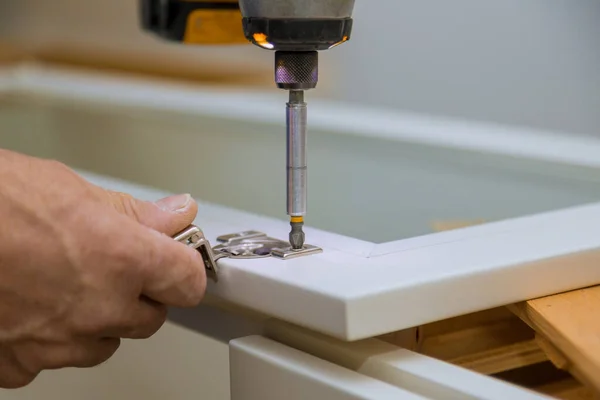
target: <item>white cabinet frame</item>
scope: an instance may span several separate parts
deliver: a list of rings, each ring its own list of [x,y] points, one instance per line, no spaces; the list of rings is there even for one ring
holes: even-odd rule
[[[276,399],[301,394],[312,394],[301,398],[330,399],[356,399],[375,400],[391,398],[498,400],[510,399],[519,400],[550,400],[548,396],[490,377],[375,339],[367,339],[354,342],[344,342],[279,321],[265,321],[265,333],[240,338],[230,341],[230,380],[232,400]],[[400,389],[397,393],[393,391],[393,387]],[[286,390],[291,392],[285,397]]]
[[[381,244],[376,244],[307,227],[308,241],[325,249],[323,254],[283,261],[277,259],[221,260],[221,279],[217,284],[209,283],[209,293],[229,302],[348,341],[358,340],[446,318],[532,298],[600,283],[600,203],[587,205]],[[262,94],[205,88],[191,88],[180,85],[99,75],[21,67],[0,75],[0,91],[121,106],[199,113],[226,118],[268,121],[283,118],[282,101],[278,93]],[[511,131],[493,127],[432,120],[378,111],[346,107],[315,100],[311,104],[311,127],[423,143],[600,168],[600,142],[593,139],[574,138],[535,131]],[[281,238],[287,237],[289,227],[286,222],[202,202],[196,223],[214,243],[218,235],[253,229]],[[133,184],[83,172],[86,178],[99,185],[128,192],[139,198],[153,200],[168,194]]]
[[[378,380],[347,369],[261,336],[252,336],[232,341],[230,345],[230,360],[231,400],[278,400],[282,399],[293,400],[316,399],[341,400],[425,400],[426,398]]]

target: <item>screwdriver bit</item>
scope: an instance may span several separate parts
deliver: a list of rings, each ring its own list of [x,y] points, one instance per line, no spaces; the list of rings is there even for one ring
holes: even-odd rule
[[[292,217],[290,222],[291,230],[289,235],[289,239],[292,249],[296,250],[303,249],[305,240],[305,235],[303,231],[303,227],[304,223],[302,217]]]

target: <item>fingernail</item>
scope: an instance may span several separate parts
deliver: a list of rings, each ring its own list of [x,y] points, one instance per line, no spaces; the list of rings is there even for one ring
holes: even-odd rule
[[[190,194],[180,194],[160,199],[155,203],[163,210],[171,212],[175,212],[180,211],[186,208],[190,202],[191,198]]]

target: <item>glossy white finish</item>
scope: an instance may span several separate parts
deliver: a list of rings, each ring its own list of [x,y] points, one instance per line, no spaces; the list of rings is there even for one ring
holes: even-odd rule
[[[324,254],[285,261],[271,259],[249,260],[221,260],[222,278],[218,284],[209,285],[209,291],[225,300],[346,340],[355,340],[458,315],[557,292],[600,283],[600,223],[600,203],[488,224],[481,226],[380,244],[376,244],[314,229],[307,228],[308,241],[323,248]],[[314,101],[310,124],[315,129],[326,129],[345,134],[379,137],[538,159],[590,167],[600,167],[600,141],[571,139],[547,133],[523,130],[518,131],[361,109]],[[17,69],[12,76],[14,90],[24,93],[69,99],[79,102],[109,103],[114,106],[201,113],[248,121],[280,121],[282,104],[279,96],[225,90],[189,88],[183,86],[114,77],[39,70],[35,69]],[[282,238],[287,238],[289,227],[285,222],[223,207],[202,203],[196,222],[213,242],[218,235],[249,229],[257,229]],[[167,193],[86,173],[92,182],[154,201]]]
[[[316,399],[339,400],[422,400],[426,398],[341,367],[260,336],[251,336],[231,341],[230,346],[230,372],[231,400],[295,400]]]
[[[355,340],[543,295],[600,283],[600,223],[600,205],[585,206],[379,245],[372,244],[313,229],[307,230],[312,242],[324,247],[324,253],[286,261],[274,259],[240,260],[220,260],[222,278],[218,284],[209,284],[209,290],[216,295],[234,303],[346,340]],[[218,235],[250,229],[257,229],[281,238],[287,237],[289,224],[209,204],[201,204],[196,222],[213,242]],[[91,181],[104,187],[125,191],[142,199],[153,200],[169,194],[135,185],[91,174],[83,174]]]

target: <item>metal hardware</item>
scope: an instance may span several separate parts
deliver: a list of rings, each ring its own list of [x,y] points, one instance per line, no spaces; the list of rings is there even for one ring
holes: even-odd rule
[[[266,234],[261,232],[252,230],[219,236],[217,240],[220,244],[212,247],[200,229],[193,224],[172,238],[199,251],[202,256],[207,272],[207,276],[217,282],[218,280],[218,270],[217,261],[222,258],[226,257],[234,259],[248,259],[272,257],[284,260],[320,253],[324,250],[320,248],[312,245],[306,245],[301,249],[296,250],[291,247],[289,242],[267,236]]]
[[[211,246],[201,230],[196,225],[190,225],[190,226],[174,236],[174,240],[178,241],[197,250],[201,255],[205,266],[206,272],[208,277],[216,282],[218,281],[218,271],[217,260],[227,255],[225,254],[221,254],[215,255]]]
[[[276,248],[272,249],[271,255],[276,258],[279,258],[284,260],[321,253],[324,251],[320,248],[312,245],[305,245],[300,249],[294,249],[289,244],[284,248]]]
[[[270,256],[284,260],[308,255],[322,253],[322,249],[312,245],[306,245],[301,249],[296,250],[291,247],[290,242],[270,237],[263,233],[258,231],[246,231],[244,232],[220,236],[216,239],[223,244],[213,247],[214,252],[222,252],[227,253],[229,258],[262,258]]]
[[[218,253],[223,253],[232,258],[248,259],[249,258],[264,258],[270,256],[272,249],[281,247],[286,245],[286,242],[272,238],[261,232],[255,231],[247,231],[238,233],[219,236],[217,239],[221,244],[214,247],[213,250]]]
[[[217,238],[217,241],[223,243],[231,243],[242,240],[247,239],[265,237],[267,236],[264,233],[257,231],[250,230],[232,234],[222,235]]]

